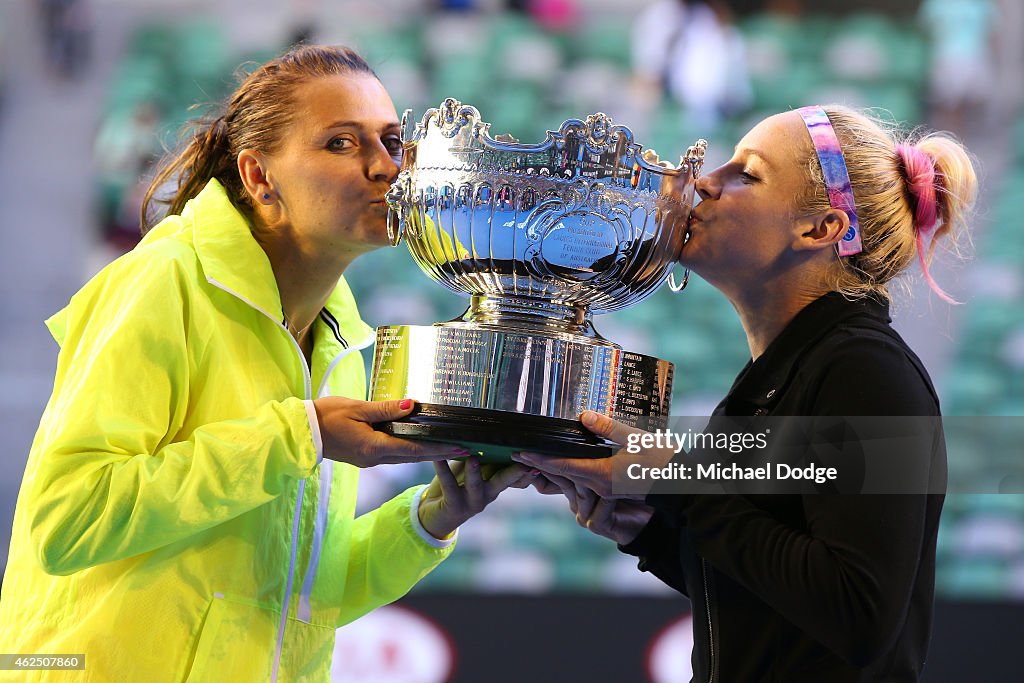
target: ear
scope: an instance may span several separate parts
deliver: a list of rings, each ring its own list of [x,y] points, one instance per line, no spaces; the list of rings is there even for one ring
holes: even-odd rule
[[[237,158],[237,166],[242,183],[254,204],[272,204],[274,193],[267,177],[265,158],[259,153],[249,149],[240,151]]]
[[[796,238],[792,246],[796,251],[825,249],[834,247],[846,233],[850,225],[848,214],[840,209],[831,208],[825,211],[810,215],[798,221]]]

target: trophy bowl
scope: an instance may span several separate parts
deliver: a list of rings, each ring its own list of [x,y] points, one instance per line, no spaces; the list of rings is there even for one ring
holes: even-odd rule
[[[419,409],[410,417],[378,426],[395,435],[463,443],[492,460],[503,460],[512,450],[534,450],[572,456],[602,456],[612,453],[614,445],[587,432],[577,420],[586,408],[647,429],[661,427],[669,414],[674,367],[666,361],[628,352],[597,334],[592,322],[593,314],[620,309],[643,300],[667,280],[687,237],[686,226],[707,142],[699,139],[674,168],[634,142],[632,132],[601,113],[566,121],[539,144],[522,144],[506,136],[491,137],[477,109],[449,98],[414,125],[408,110],[402,120],[403,165],[387,196],[389,238],[394,246],[404,240],[418,266],[435,281],[471,300],[461,317],[429,326],[393,325],[378,327],[370,392],[371,400],[415,398]]]

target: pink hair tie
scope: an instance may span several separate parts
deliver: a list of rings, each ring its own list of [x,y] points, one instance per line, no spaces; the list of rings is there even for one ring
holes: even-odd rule
[[[914,198],[914,225],[919,261],[926,281],[932,290],[941,298],[951,304],[960,304],[939,287],[930,274],[925,256],[924,236],[931,237],[937,227],[938,219],[938,208],[936,196],[934,160],[926,153],[913,145],[897,144],[896,151],[903,163],[910,192]]]

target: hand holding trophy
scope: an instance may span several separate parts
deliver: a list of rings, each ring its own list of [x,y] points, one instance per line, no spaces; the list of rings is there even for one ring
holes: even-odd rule
[[[580,457],[609,456],[614,445],[584,429],[577,419],[582,410],[592,410],[643,429],[657,429],[668,418],[674,368],[670,362],[624,350],[595,331],[591,315],[630,306],[651,294],[664,282],[686,240],[686,225],[706,145],[702,139],[689,149],[677,169],[659,164],[634,141],[631,132],[599,112],[583,120],[569,119],[537,145],[493,139],[476,109],[447,98],[439,109],[430,109],[413,128],[408,110],[403,121],[404,160],[401,171],[389,194],[389,235],[396,246],[403,238],[421,269],[435,281],[471,299],[468,310],[457,319],[428,326],[391,325],[378,328],[370,392],[372,400],[414,397],[420,408],[410,417],[378,426],[393,435],[462,443],[488,460],[503,461],[512,451],[531,450]]]

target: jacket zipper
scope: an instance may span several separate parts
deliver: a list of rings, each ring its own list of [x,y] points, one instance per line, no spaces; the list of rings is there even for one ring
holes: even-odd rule
[[[292,533],[289,552],[290,558],[284,598],[282,608],[270,682],[277,683],[283,644],[283,640],[294,581],[297,545],[301,516],[301,510],[304,499],[305,483],[304,479],[299,482],[296,505],[294,513]],[[300,346],[288,330],[287,326],[263,309],[239,294],[215,280],[207,278],[211,284],[229,293],[263,314],[287,335],[297,353],[303,368],[304,391],[306,400],[312,400],[312,382],[311,371]]]
[[[308,567],[300,589],[297,618],[307,623],[311,622],[311,594],[317,574],[326,528],[333,475],[333,460],[322,460],[321,467],[317,514],[314,529],[314,538]],[[330,376],[338,365],[345,357],[366,347],[373,343],[375,335],[371,334],[354,346],[350,346],[340,335],[335,321],[331,328],[344,348],[329,364],[316,394],[317,399],[324,395]],[[320,317],[330,324],[323,310]]]
[[[702,578],[703,585],[709,637],[709,666],[708,683],[714,683],[716,670],[715,661],[715,650],[710,594],[708,574],[708,566],[705,558],[701,558]],[[763,416],[768,414],[768,410],[759,407],[753,414],[755,416]]]
[[[295,576],[297,545],[301,519],[301,510],[303,505],[306,480],[302,479],[299,483],[299,487],[294,515],[294,519],[290,549],[290,556],[287,580],[273,663],[272,673],[270,683],[277,683],[283,644],[283,639],[285,632]],[[273,321],[284,331],[297,353],[303,367],[305,396],[306,400],[312,400],[312,382],[311,371],[299,344],[289,331],[285,323]]]
[[[710,594],[708,582],[708,571],[706,559],[701,558],[702,568],[702,574],[705,602],[705,606],[709,631],[709,647],[710,651],[708,683],[714,683],[715,677],[715,651],[711,607]]]
[[[709,636],[709,666],[708,683],[714,683],[716,671],[714,635],[712,618],[711,613],[711,605],[708,572],[708,566],[705,559],[701,557],[702,577]],[[757,408],[752,415],[756,416],[763,416],[768,414],[768,410],[763,408]]]

